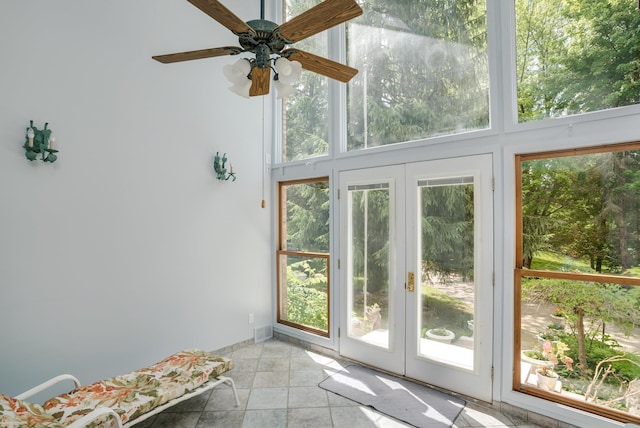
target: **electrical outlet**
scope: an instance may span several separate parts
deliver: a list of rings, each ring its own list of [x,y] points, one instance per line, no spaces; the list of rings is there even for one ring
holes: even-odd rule
[[[254,324],[254,314],[252,313],[251,312],[248,316],[248,320],[249,324]]]

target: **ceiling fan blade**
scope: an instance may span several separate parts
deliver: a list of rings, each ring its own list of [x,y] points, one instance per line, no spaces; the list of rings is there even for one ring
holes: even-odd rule
[[[304,69],[308,70],[342,82],[347,82],[358,73],[357,69],[347,66],[329,59],[296,49],[288,49],[282,52],[282,56],[283,56],[290,60],[299,61]]]
[[[215,20],[236,34],[250,33],[255,35],[255,31],[217,0],[187,0]]]
[[[271,69],[270,67],[262,68],[258,67],[254,67],[251,74],[252,76],[252,85],[249,92],[249,96],[258,96],[265,95],[269,93],[270,81],[270,73]]]
[[[190,51],[171,54],[153,56],[152,58],[162,63],[171,63],[185,61],[208,58],[220,56],[231,55],[239,53],[243,51],[241,47],[228,46],[226,47],[222,47]]]
[[[281,39],[288,44],[299,41],[363,14],[363,12],[359,5],[353,0],[324,0],[316,6],[280,25],[276,31]]]

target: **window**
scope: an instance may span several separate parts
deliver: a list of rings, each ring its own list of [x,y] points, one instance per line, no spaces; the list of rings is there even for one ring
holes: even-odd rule
[[[282,162],[287,162],[335,153],[343,149],[351,151],[485,129],[491,127],[490,116],[511,120],[511,114],[489,110],[490,95],[497,100],[504,90],[509,94],[511,78],[495,79],[502,87],[489,87],[489,60],[497,61],[492,69],[500,69],[500,64],[512,61],[506,49],[494,48],[495,55],[488,59],[487,8],[495,8],[497,35],[502,38],[511,38],[515,47],[515,60],[506,73],[515,76],[516,95],[513,105],[505,105],[505,109],[516,112],[519,123],[537,121],[640,104],[640,17],[637,0],[520,0],[487,2],[483,0],[396,1],[392,0],[372,0],[361,3],[363,15],[346,23],[346,63],[360,72],[348,83],[344,117],[334,117],[329,114],[329,105],[335,111],[342,98],[333,99],[329,79],[305,70],[294,95],[283,102]],[[342,50],[342,42],[339,31],[335,28],[296,43],[296,47],[340,61],[344,61],[333,54]],[[291,19],[318,4],[321,0],[283,1],[285,19]],[[506,33],[501,32],[511,18],[512,7],[515,12],[515,26]],[[331,120],[341,120],[341,126],[334,126]]]
[[[517,156],[517,237],[515,281],[516,289],[516,343],[514,389],[603,415],[621,421],[640,421],[640,355],[640,198],[640,143]],[[550,375],[547,383],[542,375]]]
[[[329,283],[330,264],[329,245],[329,218],[330,210],[328,177],[323,178],[285,182],[279,183],[279,248],[277,252],[278,296],[277,322],[283,324],[329,337]]]
[[[624,106],[640,103],[640,17],[637,0],[604,0],[582,1],[552,0],[516,0],[517,97],[519,122],[551,118]]]
[[[377,0],[362,4],[363,16],[347,22],[347,63],[360,71],[348,84],[347,115],[347,150],[355,150],[489,128],[489,83],[486,26],[486,0],[463,1],[449,0],[438,2],[400,2],[388,0]],[[330,118],[328,105],[339,101],[329,99],[328,78],[304,70],[295,94],[283,101],[282,161],[287,162],[329,154],[329,145],[340,146],[344,141],[329,141]],[[296,43],[295,47],[324,56],[328,55],[328,32],[324,32]],[[318,4],[319,0],[292,1],[282,0],[288,20]]]
[[[489,86],[486,26],[486,4],[484,0],[464,1],[450,0],[426,2],[408,2],[387,0],[367,1],[363,6],[364,14],[348,23],[348,64],[360,71],[348,84],[348,125],[347,150],[356,150],[415,140],[434,136],[460,133],[489,127]]]
[[[303,70],[301,77],[294,85],[296,89],[295,93],[283,100],[282,143],[282,162],[286,162],[326,155],[329,153],[329,120],[328,79],[319,74]],[[295,43],[295,48],[325,57],[328,55],[327,32],[322,32],[314,36]],[[301,14],[319,3],[319,0],[313,0],[295,1],[287,0],[283,2],[286,9],[285,22]]]

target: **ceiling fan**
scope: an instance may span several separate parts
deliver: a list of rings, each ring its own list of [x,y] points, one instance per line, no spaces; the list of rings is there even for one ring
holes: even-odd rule
[[[240,46],[229,46],[154,56],[152,58],[162,63],[170,63],[237,54],[248,52],[255,54],[254,58],[242,59],[235,64],[225,66],[225,74],[234,84],[232,90],[244,96],[257,96],[269,94],[271,69],[275,72],[274,81],[280,95],[286,95],[294,90],[286,87],[299,73],[300,67],[342,82],[348,82],[359,70],[322,57],[288,46],[363,14],[362,10],[355,0],[325,0],[303,13],[280,25],[264,19],[264,0],[261,0],[261,18],[244,22],[217,0],[187,0],[195,6],[238,36]]]

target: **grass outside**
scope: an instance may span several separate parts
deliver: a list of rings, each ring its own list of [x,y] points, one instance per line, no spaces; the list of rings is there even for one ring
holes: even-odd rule
[[[423,292],[422,321],[422,327],[423,333],[426,329],[437,328],[445,328],[454,332],[457,338],[471,334],[467,321],[473,319],[473,310],[468,304],[457,298],[449,296],[444,292],[433,287],[422,287]],[[367,294],[367,307],[376,304],[381,308],[382,323],[381,328],[388,328],[388,297],[386,291],[380,291]],[[364,319],[364,298],[362,293],[357,293],[354,297],[354,312],[357,317]]]
[[[578,270],[578,271],[586,273],[595,273],[595,272],[587,261],[573,258],[569,256],[550,252],[540,252],[532,261],[531,269],[539,270],[560,271],[565,272]],[[612,272],[604,267],[601,273],[606,274],[619,274],[625,276],[640,277],[640,266],[636,266],[628,269],[621,273],[617,272]]]
[[[537,270],[562,271],[571,271],[578,270],[585,273],[592,272],[589,263],[566,256],[549,252],[542,252],[532,259],[531,268]]]
[[[467,321],[472,320],[474,316],[472,308],[466,303],[460,299],[449,296],[444,292],[433,287],[423,287],[423,301],[422,324],[423,330],[434,328],[445,328],[454,332],[457,338],[471,334]]]

